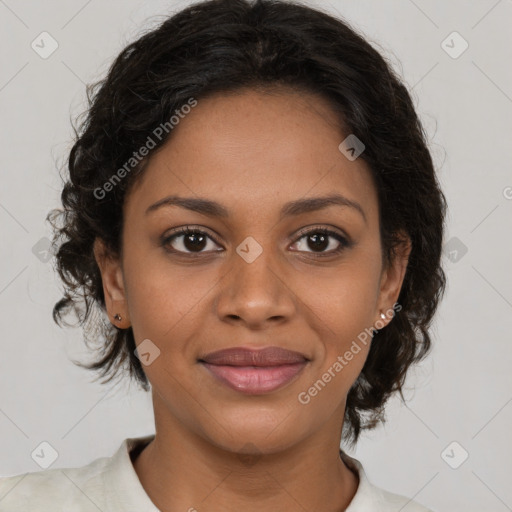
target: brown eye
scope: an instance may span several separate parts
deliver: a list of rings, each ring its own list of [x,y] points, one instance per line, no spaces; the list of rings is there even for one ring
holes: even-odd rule
[[[210,235],[205,232],[198,229],[192,229],[188,227],[176,230],[172,235],[164,237],[161,244],[166,247],[171,247],[171,251],[185,254],[190,253],[212,252],[212,248],[215,252],[215,247],[217,243]]]
[[[319,255],[326,254],[334,254],[340,252],[351,245],[346,238],[339,233],[325,228],[315,228],[308,231],[302,231],[299,238],[295,243],[297,250],[306,252],[319,253]]]

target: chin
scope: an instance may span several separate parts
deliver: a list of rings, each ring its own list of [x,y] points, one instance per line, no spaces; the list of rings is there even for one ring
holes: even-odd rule
[[[302,431],[304,424],[285,411],[280,415],[262,412],[258,414],[251,412],[241,414],[248,414],[243,421],[240,417],[241,412],[238,408],[238,417],[235,411],[231,417],[222,415],[217,421],[210,421],[204,426],[203,435],[211,443],[225,450],[237,453],[257,454],[267,454],[279,452],[289,448],[308,436],[308,431]],[[214,425],[216,427],[214,431],[211,430]],[[301,431],[297,430],[300,425]]]

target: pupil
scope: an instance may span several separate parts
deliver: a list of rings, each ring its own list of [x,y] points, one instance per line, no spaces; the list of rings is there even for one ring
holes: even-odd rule
[[[325,250],[328,246],[328,237],[323,234],[314,234],[309,236],[309,240],[313,240],[313,247],[310,243],[310,248],[313,249]]]
[[[187,250],[202,250],[205,245],[205,241],[206,237],[198,233],[192,233],[185,236],[184,244]],[[325,250],[328,246],[328,237],[323,234],[319,233],[317,234],[309,235],[309,245],[311,249],[321,251]]]
[[[184,244],[187,250],[202,250],[205,245],[205,241],[206,237],[198,233],[192,233],[185,236]]]

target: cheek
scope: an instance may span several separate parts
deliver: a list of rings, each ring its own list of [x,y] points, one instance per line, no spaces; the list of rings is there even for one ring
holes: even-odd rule
[[[375,310],[378,298],[378,288],[380,273],[380,268],[372,258],[359,257],[346,262],[324,279],[305,278],[303,291],[310,291],[304,295],[307,304],[314,313],[310,318],[314,330],[321,335],[321,342],[318,346],[318,365],[316,372],[321,380],[338,396],[346,393],[361,371],[368,354],[370,347],[373,322],[375,321]]]
[[[320,313],[315,319],[316,324],[312,327],[317,333],[321,333],[321,343],[317,344],[316,357],[312,369],[310,381],[301,390],[297,398],[300,404],[304,404],[316,412],[312,415],[320,417],[333,414],[335,410],[343,411],[347,394],[361,372],[367,358],[371,345],[372,308],[370,307],[375,298],[360,286],[351,291],[348,286],[337,293],[332,289],[329,301],[318,301],[316,304]]]
[[[352,258],[347,258],[343,263],[336,267],[323,272],[311,273],[303,273],[297,282],[302,298],[317,316],[317,321],[323,322],[326,327],[326,333],[329,338],[336,338],[341,341],[351,336],[357,335],[359,331],[372,325],[375,318],[375,310],[378,299],[380,268],[372,258],[354,254]]]
[[[170,261],[157,249],[133,250],[124,260],[126,294],[135,340],[138,342],[146,338],[154,339],[157,344],[164,344],[169,338],[173,340],[172,347],[177,349],[181,338],[186,338],[192,320],[196,320],[205,298],[214,288],[216,281],[214,273],[203,268],[172,265]],[[175,335],[179,332],[180,336]]]

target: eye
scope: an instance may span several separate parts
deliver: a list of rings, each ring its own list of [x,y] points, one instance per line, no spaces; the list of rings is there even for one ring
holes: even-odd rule
[[[161,244],[170,252],[185,254],[194,254],[198,255],[203,253],[223,251],[214,247],[220,245],[217,241],[214,236],[200,229],[187,226],[175,230],[169,235],[163,236]],[[299,237],[294,243],[295,249],[301,252],[310,252],[319,257],[326,256],[339,253],[353,244],[338,232],[326,228],[317,227],[300,230]],[[311,251],[307,250],[310,247]]]
[[[166,248],[170,246],[170,251],[179,253],[190,254],[206,252],[218,252],[215,250],[203,250],[208,248],[208,242],[214,242],[209,246],[218,244],[214,237],[202,230],[201,230],[187,226],[185,227],[176,229],[170,236],[165,236],[162,240],[162,245]]]
[[[298,239],[294,244],[299,251],[318,253],[318,256],[337,254],[344,250],[346,248],[350,247],[351,243],[344,236],[337,232],[326,228],[317,228],[319,227],[301,231]],[[312,251],[307,250],[308,246]]]

